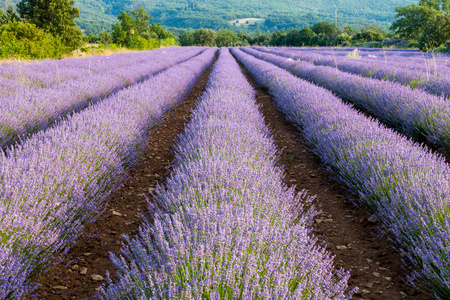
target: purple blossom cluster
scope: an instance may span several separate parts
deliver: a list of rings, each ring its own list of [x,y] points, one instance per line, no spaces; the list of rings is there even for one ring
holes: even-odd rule
[[[232,52],[262,86],[266,87],[273,96],[278,107],[286,115],[287,119],[299,128],[315,152],[346,185],[361,196],[361,200],[373,208],[390,231],[391,237],[405,252],[416,268],[415,279],[427,284],[437,299],[450,299],[450,208],[448,200],[450,196],[450,168],[441,156],[434,154],[428,149],[385,127],[374,119],[368,118],[342,101],[329,91],[294,76],[287,71],[245,53],[234,47]]]
[[[109,278],[109,286],[101,290],[101,298],[106,299],[347,299],[352,296],[345,295],[349,273],[342,270],[334,271],[330,254],[311,237],[310,224],[312,211],[302,212],[304,200],[311,199],[303,192],[297,195],[283,183],[284,174],[281,168],[276,166],[277,151],[254,98],[254,91],[240,70],[239,66],[226,48],[222,48],[207,85],[207,89],[197,104],[191,120],[177,140],[174,167],[165,187],[158,186],[155,193],[155,203],[148,208],[154,220],[145,222],[139,229],[139,236],[132,239],[128,238],[122,256],[110,255],[119,272],[116,284]]]
[[[30,293],[37,286],[34,282],[41,272],[53,262],[58,261],[60,255],[69,249],[83,229],[85,225],[93,221],[93,214],[125,177],[127,168],[133,166],[138,161],[147,137],[148,130],[160,121],[166,111],[181,101],[207,67],[211,64],[217,49],[211,48],[193,58],[172,67],[142,82],[119,91],[105,100],[69,117],[54,127],[36,134],[21,144],[2,153],[0,159],[0,299],[19,299]]]
[[[444,59],[437,59],[433,55],[431,58],[421,57],[405,57],[394,51],[397,55],[388,54],[380,52],[369,52],[370,54],[361,54],[358,48],[356,53],[352,51],[337,51],[329,49],[328,51],[321,50],[321,51],[306,49],[293,51],[291,48],[273,48],[257,47],[258,50],[271,53],[298,60],[309,62],[319,66],[326,66],[337,68],[342,71],[376,79],[397,82],[415,88],[419,88],[431,93],[439,96],[450,97],[450,69],[447,62],[450,58],[446,55]],[[357,54],[360,58],[356,59],[352,57],[352,53]]]
[[[352,103],[357,107],[362,109],[389,126],[418,141],[426,141],[447,151],[450,151],[450,102],[420,90],[415,90],[397,83],[377,80],[339,71],[334,68],[325,66],[316,66],[308,62],[296,61],[272,54],[266,53],[249,48],[241,48],[246,52],[272,63],[300,77],[332,91],[343,99]]]
[[[67,115],[80,110],[106,97],[112,93],[129,85],[144,80],[157,73],[175,64],[186,60],[202,52],[206,48],[191,48],[187,49],[172,48],[163,50],[150,51],[137,55],[136,60],[131,56],[124,57],[119,55],[109,57],[109,61],[104,58],[86,75],[87,62],[79,58],[80,68],[76,68],[74,62],[69,63],[63,60],[59,63],[34,64],[26,68],[27,76],[21,77],[16,75],[15,80],[20,84],[12,86],[23,87],[13,93],[7,93],[0,95],[0,148],[5,148],[18,139],[47,128]],[[52,64],[61,65],[61,74],[67,79],[58,84],[50,84],[51,80],[60,77],[60,73],[55,72],[40,76],[41,82],[46,82],[43,88],[34,86],[26,88],[21,80],[23,78],[30,80],[37,80],[38,74],[44,70],[54,68]],[[79,69],[83,76],[71,78],[71,75]],[[8,68],[3,75],[12,73]],[[107,62],[111,64],[107,69]],[[7,83],[13,79],[8,79]]]

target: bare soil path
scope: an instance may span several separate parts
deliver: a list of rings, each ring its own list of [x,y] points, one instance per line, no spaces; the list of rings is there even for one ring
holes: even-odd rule
[[[265,118],[266,124],[272,132],[276,144],[281,153],[279,163],[284,166],[286,174],[285,181],[288,186],[295,185],[298,192],[304,189],[311,195],[317,195],[313,203],[317,209],[323,211],[315,218],[313,226],[315,233],[319,240],[327,244],[327,250],[335,256],[335,267],[351,270],[351,277],[349,281],[349,290],[356,286],[360,287],[358,293],[354,295],[353,299],[383,300],[400,299],[432,299],[425,293],[415,290],[406,284],[406,272],[400,254],[386,237],[383,229],[371,211],[363,205],[358,205],[358,198],[336,181],[319,159],[306,144],[304,138],[296,128],[286,121],[282,113],[278,111],[270,94],[260,87],[256,83],[249,73],[242,67],[249,81],[257,91],[256,97]]]
[[[177,137],[184,129],[185,124],[189,121],[191,113],[197,99],[205,89],[209,74],[212,70],[213,63],[203,74],[182,104],[167,113],[162,123],[150,131],[146,153],[140,166],[130,172],[130,180],[124,183],[118,192],[106,203],[106,210],[94,223],[87,227],[75,245],[59,264],[40,278],[40,285],[32,299],[94,299],[99,286],[106,284],[105,279],[101,280],[97,275],[104,277],[107,271],[115,278],[115,269],[109,257],[109,252],[119,255],[121,251],[124,234],[131,237],[135,235],[142,219],[141,214],[147,212],[147,202],[143,194],[149,196],[158,183],[163,185],[168,176],[174,157],[174,143]]]

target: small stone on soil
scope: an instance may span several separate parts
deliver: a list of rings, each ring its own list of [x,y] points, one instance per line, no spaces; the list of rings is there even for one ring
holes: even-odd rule
[[[336,249],[339,250],[347,250],[348,249],[347,246],[343,245],[340,245],[336,246]]]
[[[82,267],[80,270],[80,274],[82,275],[86,275],[87,273],[87,267]]]
[[[103,281],[104,279],[101,275],[95,274],[90,277],[95,281]]]
[[[380,273],[376,272],[373,272],[372,275],[376,277],[380,277]]]
[[[111,213],[116,216],[122,216],[122,214],[120,212],[114,211]]]
[[[62,290],[66,290],[69,288],[65,286],[53,286],[53,289]]]

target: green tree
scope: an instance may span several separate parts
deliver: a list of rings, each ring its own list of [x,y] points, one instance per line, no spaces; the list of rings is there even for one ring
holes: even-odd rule
[[[348,35],[351,36],[358,32],[359,31],[355,29],[350,26],[346,26],[342,31]]]
[[[116,24],[112,25],[112,35],[114,43],[134,49],[151,49],[160,46],[162,41],[166,45],[175,44],[175,38],[172,33],[167,31],[158,23],[154,23],[150,25],[149,20],[152,18],[142,6],[140,8],[133,10],[129,13],[122,10],[117,18],[118,20]]]
[[[272,35],[269,43],[273,46],[281,46],[285,45],[285,41],[287,34],[288,33],[284,30],[280,30],[282,31],[275,31]]]
[[[109,45],[113,43],[113,38],[112,34],[105,29],[104,29],[100,32],[98,41],[102,44],[105,45]]]
[[[193,32],[183,32],[179,37],[179,42],[181,45],[182,46],[193,46],[194,44],[194,36]]]
[[[286,36],[285,43],[288,46],[301,46],[302,44],[300,40],[300,31],[296,29],[292,28],[290,28],[290,29]]]
[[[134,20],[134,26],[135,30],[139,33],[143,33],[149,29],[149,20],[153,17],[148,14],[148,13],[143,6],[138,7],[140,8],[131,11],[130,13]]]
[[[112,31],[113,39],[114,43],[124,46],[130,45],[135,34],[135,28],[136,26],[134,18],[128,13],[124,11],[120,11],[120,13],[117,18],[118,20],[116,24],[112,25]]]
[[[322,21],[313,25],[311,28],[317,35],[322,34],[329,36],[331,36],[334,32],[335,28],[334,25],[326,21]]]
[[[227,46],[234,46],[239,40],[238,35],[233,31],[232,30],[220,29],[217,33],[216,35],[215,42],[218,47]]]
[[[439,14],[431,18],[423,29],[421,34],[418,40],[419,44],[419,49],[422,51],[430,51],[439,46],[443,44],[450,39],[450,16],[448,15]]]
[[[174,39],[175,37],[171,32],[166,30],[162,27],[160,23],[152,23],[151,27],[149,28],[151,32],[155,34],[159,39],[170,39],[170,38]]]
[[[442,18],[436,16],[448,16],[450,12],[450,0],[420,0],[418,4],[413,4],[402,7],[398,7],[394,10],[396,11],[395,19],[391,26],[391,30],[400,35],[401,38],[410,39],[418,39],[422,34],[425,28],[431,26],[429,23],[437,22],[436,20]]]
[[[382,33],[371,28],[368,28],[368,29],[361,30],[363,31],[357,33],[352,36],[352,41],[356,43],[372,42],[376,42],[383,41],[384,37]]]
[[[335,45],[343,45],[351,42],[351,38],[348,34],[344,32],[337,36],[335,40]]]
[[[214,45],[216,32],[214,30],[210,29],[198,28],[200,29],[195,30],[193,35],[194,39],[194,44],[198,46],[212,46]]]
[[[4,13],[2,9],[0,9],[0,25],[11,23],[16,21],[20,21],[20,19],[14,10],[10,5],[6,10]]]
[[[312,45],[311,40],[316,34],[312,29],[308,27],[304,27],[299,33],[299,41],[300,45]]]
[[[330,36],[327,35],[323,33],[321,33],[310,38],[310,45],[315,46],[328,46],[332,44]]]
[[[242,32],[240,31],[237,35],[239,40],[239,44],[242,46],[246,46],[252,44],[253,42],[253,38],[247,33]]]
[[[81,45],[82,41],[82,35],[74,20],[75,18],[79,17],[79,10],[74,5],[74,0],[23,0],[17,3],[17,10],[21,18],[22,18],[51,34],[56,37],[60,37],[64,45],[65,45],[70,49],[74,49]]]

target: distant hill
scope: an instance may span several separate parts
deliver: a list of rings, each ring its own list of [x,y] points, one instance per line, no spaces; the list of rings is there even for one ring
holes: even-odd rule
[[[418,0],[317,0],[313,1],[307,0],[267,0],[263,1],[249,0],[182,0],[178,1],[158,0],[142,0],[138,1],[126,0],[122,1],[114,0],[75,0],[76,5],[80,10],[80,18],[76,21],[86,33],[98,32],[103,28],[109,28],[121,10],[127,11],[142,4],[154,18],[151,21],[160,23],[168,28],[191,28],[195,29],[200,27],[216,29],[223,28],[233,29],[235,25],[229,22],[236,19],[259,18],[267,20],[262,24],[248,24],[248,26],[240,26],[235,30],[253,30],[258,26],[263,31],[271,31],[308,26],[323,20],[334,22],[335,5],[338,13],[338,27],[349,25],[356,28],[375,23],[381,27],[387,28],[393,20],[395,6],[403,6],[418,2]],[[4,7],[6,2],[11,3],[19,2],[17,0],[0,0],[0,7]]]

